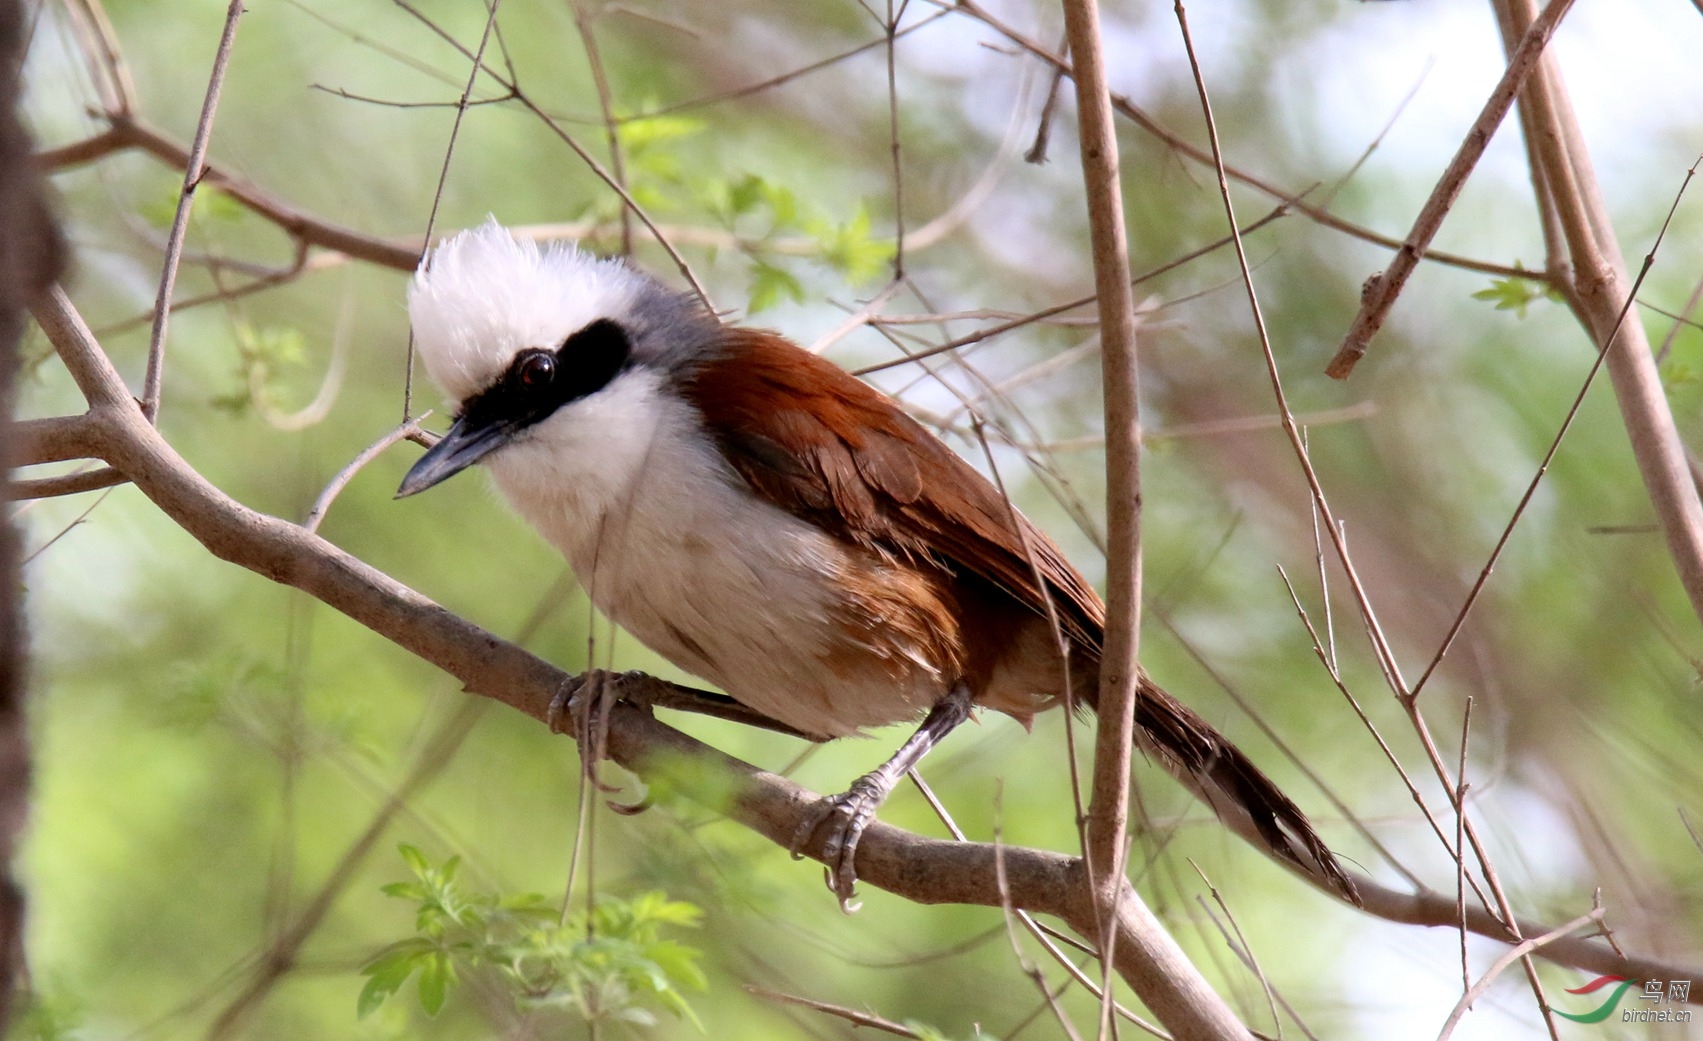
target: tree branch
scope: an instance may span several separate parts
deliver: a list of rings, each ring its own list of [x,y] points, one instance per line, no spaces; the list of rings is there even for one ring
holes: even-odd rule
[[[1425,203],[1410,232],[1386,270],[1369,280],[1359,309],[1341,346],[1325,370],[1333,379],[1346,379],[1360,360],[1460,194],[1465,183],[1532,72],[1573,0],[1552,0],[1539,19],[1533,22],[1509,59],[1507,69]]]
[[[1529,96],[1537,148],[1534,154],[1559,216],[1573,265],[1574,283],[1569,302],[1599,350],[1607,352],[1606,367],[1642,478],[1694,613],[1703,621],[1703,510],[1644,328],[1628,306],[1633,288],[1624,257],[1614,236],[1606,205],[1553,54],[1545,53],[1534,72]],[[1535,0],[1497,0],[1511,25],[1524,30],[1536,17]]]
[[[1141,962],[1154,966],[1163,1004],[1144,991],[1142,997],[1164,1025],[1180,1038],[1246,1038],[1247,1029],[1189,960],[1143,902],[1131,895],[1124,874],[1135,707],[1141,678],[1138,662],[1142,575],[1139,382],[1135,312],[1119,174],[1119,154],[1096,0],[1065,0],[1064,10],[1078,109],[1080,158],[1086,196],[1100,330],[1106,451],[1108,545],[1106,630],[1100,668],[1094,763],[1085,852],[1093,901],[1100,919],[1094,934],[1107,970],[1132,940],[1140,944]],[[1108,1036],[1112,1012],[1108,987],[1100,1003],[1100,1037]]]

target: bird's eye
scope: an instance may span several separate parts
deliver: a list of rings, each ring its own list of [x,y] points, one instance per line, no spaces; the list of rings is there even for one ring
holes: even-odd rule
[[[518,361],[516,368],[517,377],[523,386],[529,388],[538,388],[548,385],[553,378],[555,366],[555,357],[547,352],[538,352],[529,354]]]

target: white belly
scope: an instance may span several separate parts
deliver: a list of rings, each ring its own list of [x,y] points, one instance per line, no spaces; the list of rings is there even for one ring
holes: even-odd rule
[[[949,683],[918,654],[854,654],[849,668],[835,575],[848,567],[849,549],[817,528],[756,498],[704,437],[689,406],[658,395],[654,375],[630,370],[594,396],[569,405],[487,460],[497,485],[515,509],[568,558],[597,608],[657,653],[758,711],[807,733],[833,737],[914,717],[940,699]]]

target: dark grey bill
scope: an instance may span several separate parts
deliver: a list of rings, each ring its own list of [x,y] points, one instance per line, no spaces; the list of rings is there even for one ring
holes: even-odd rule
[[[404,478],[395,495],[398,499],[423,491],[458,473],[509,441],[513,433],[512,427],[505,423],[489,423],[472,428],[465,418],[457,421],[443,437],[417,461]]]

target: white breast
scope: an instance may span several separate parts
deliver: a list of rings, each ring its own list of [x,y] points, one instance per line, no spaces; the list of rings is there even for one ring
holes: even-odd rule
[[[497,485],[515,509],[567,557],[598,608],[654,651],[764,714],[810,734],[837,736],[914,717],[942,696],[945,680],[918,659],[895,683],[894,662],[871,655],[867,668],[846,669],[842,641],[836,675],[827,666],[837,606],[832,578],[848,566],[847,548],[813,526],[756,498],[708,440],[690,406],[660,391],[656,375],[641,369],[626,372],[602,391],[565,407],[487,460]]]

